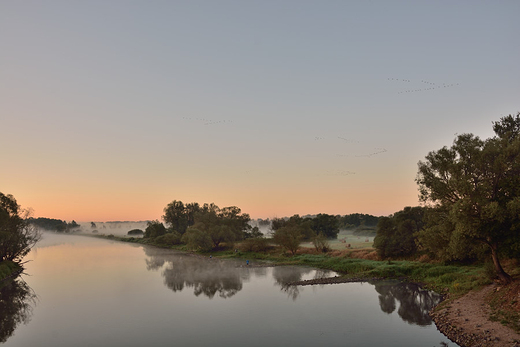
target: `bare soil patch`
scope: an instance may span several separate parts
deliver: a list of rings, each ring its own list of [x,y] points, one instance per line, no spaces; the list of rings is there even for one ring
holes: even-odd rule
[[[491,300],[505,290],[502,286],[495,284],[491,284],[478,291],[473,291],[459,298],[448,300],[443,303],[431,313],[433,319],[440,331],[453,341],[464,347],[520,347],[520,335],[511,328],[503,325],[497,321],[492,321],[490,317],[493,311],[490,305]],[[507,294],[518,297],[520,287],[518,283],[512,283]]]

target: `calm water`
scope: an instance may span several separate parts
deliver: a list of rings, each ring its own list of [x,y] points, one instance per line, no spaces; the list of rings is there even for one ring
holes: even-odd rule
[[[21,279],[0,291],[0,343],[6,346],[281,346],[427,346],[456,345],[438,332],[427,315],[428,309],[439,300],[438,296],[413,285],[393,282],[358,283],[297,287],[286,287],[287,282],[324,276],[334,276],[330,272],[298,267],[246,267],[243,262],[230,262],[192,256],[177,252],[73,235],[44,234],[44,240],[27,256],[26,273]]]

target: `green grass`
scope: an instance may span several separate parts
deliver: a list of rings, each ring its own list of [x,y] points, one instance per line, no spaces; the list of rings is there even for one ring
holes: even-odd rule
[[[455,265],[435,264],[404,260],[394,261],[381,261],[341,257],[335,257],[325,254],[302,254],[291,256],[277,252],[260,253],[229,250],[219,250],[202,253],[222,258],[234,258],[267,261],[283,265],[299,265],[335,271],[346,277],[377,278],[399,278],[423,284],[428,288],[441,293],[451,293],[457,296],[491,283],[484,266],[474,265]],[[138,243],[179,250],[186,250],[185,246],[181,245],[174,246],[155,244],[152,240],[140,238],[119,237],[115,236],[109,239],[129,242]],[[97,235],[95,237],[107,238],[107,236]]]
[[[348,277],[379,278],[399,278],[423,284],[427,287],[441,293],[450,293],[459,295],[480,287],[491,282],[486,273],[484,266],[474,265],[470,266],[464,265],[455,265],[433,264],[414,261],[380,261],[351,258],[335,257],[323,254],[318,255],[312,254],[307,254],[292,256],[286,256],[273,254],[238,252],[224,251],[226,252],[213,252],[214,256],[225,258],[244,258],[271,261],[283,264],[299,265],[331,270]]]

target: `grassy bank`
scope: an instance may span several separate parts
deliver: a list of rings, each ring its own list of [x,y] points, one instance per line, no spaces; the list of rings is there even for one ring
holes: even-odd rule
[[[297,254],[292,257],[280,252],[276,247],[264,252],[252,252],[228,250],[219,250],[201,254],[224,258],[235,258],[271,262],[279,264],[308,266],[335,271],[346,277],[387,278],[395,278],[404,279],[422,284],[426,287],[444,294],[450,293],[454,296],[458,296],[487,284],[491,283],[486,267],[482,265],[448,265],[436,263],[403,260],[399,261],[387,261],[362,259],[356,258],[356,253],[328,254],[311,254],[308,249],[302,254]],[[155,243],[151,240],[139,238],[108,236],[99,235],[99,237],[128,242],[146,244],[166,248],[181,250],[187,250],[184,245],[171,246]]]

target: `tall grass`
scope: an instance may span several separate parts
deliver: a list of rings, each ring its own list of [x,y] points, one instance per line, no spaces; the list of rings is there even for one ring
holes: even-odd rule
[[[483,266],[452,265],[434,264],[411,261],[382,261],[347,258],[332,257],[325,255],[318,255],[306,254],[293,257],[292,260],[296,264],[315,267],[332,270],[340,273],[348,277],[375,278],[400,278],[424,284],[428,288],[441,292],[449,292],[455,294],[462,294],[470,290],[478,288],[491,282]]]

